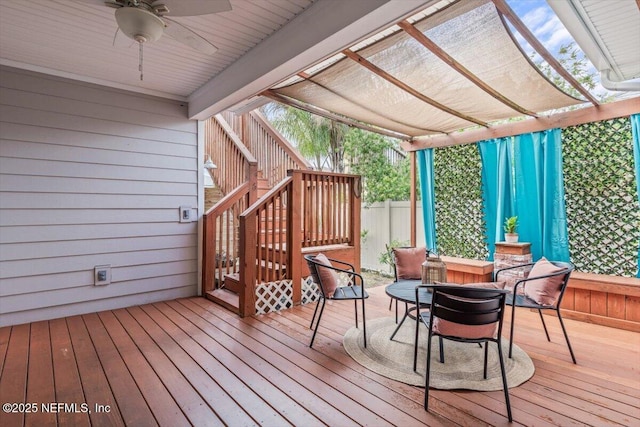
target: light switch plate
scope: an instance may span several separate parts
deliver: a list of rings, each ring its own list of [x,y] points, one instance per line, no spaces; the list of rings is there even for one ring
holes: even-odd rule
[[[180,206],[179,211],[179,222],[184,223],[193,221],[192,217],[193,215],[192,208],[189,206]]]

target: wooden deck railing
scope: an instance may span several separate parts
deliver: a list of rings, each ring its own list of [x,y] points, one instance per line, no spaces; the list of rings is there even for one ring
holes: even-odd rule
[[[293,291],[293,304],[301,301],[301,281],[302,249],[317,246],[341,244],[354,246],[359,257],[360,237],[360,176],[295,170],[289,170],[288,177],[240,215],[240,239],[243,243],[239,253],[240,265],[240,285],[244,290],[241,295],[241,316],[255,314],[255,284],[291,279]]]
[[[211,170],[214,182],[218,185],[224,194],[228,194],[247,181],[255,188],[257,180],[258,162],[251,152],[243,143],[222,115],[216,115],[205,123],[205,154],[210,156],[218,168]]]
[[[301,237],[302,247],[310,247],[349,243],[354,241],[353,231],[354,227],[352,213],[356,199],[360,197],[360,178],[356,176],[331,173],[306,172],[301,172],[302,192],[300,196],[301,210],[303,214]]]

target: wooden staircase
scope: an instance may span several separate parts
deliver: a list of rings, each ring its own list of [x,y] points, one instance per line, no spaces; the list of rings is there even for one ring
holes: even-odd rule
[[[359,187],[355,176],[314,172],[303,173],[311,167],[259,114],[251,113],[241,117],[226,114],[214,117],[206,124],[205,151],[218,165],[212,175],[217,187],[225,194],[204,214],[203,271],[203,295],[230,310],[244,316],[256,314],[256,286],[260,284],[275,284],[284,281],[293,284],[293,303],[298,304],[300,300],[302,272],[309,275],[302,254],[322,251],[359,266],[359,197],[354,197]]]

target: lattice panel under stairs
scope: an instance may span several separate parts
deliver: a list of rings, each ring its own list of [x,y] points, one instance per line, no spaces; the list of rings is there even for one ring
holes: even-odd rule
[[[256,286],[256,314],[264,314],[293,307],[293,291],[291,279],[264,283]],[[302,289],[301,304],[307,304],[317,301],[320,295],[318,286],[313,280],[311,276],[302,279]],[[349,276],[343,273],[338,273],[338,278],[339,286],[346,286],[350,280]]]
[[[293,289],[291,280],[281,280],[279,281],[263,283],[256,286],[256,314],[264,314],[275,311],[293,307]]]
[[[310,276],[302,279],[302,299],[301,304],[307,304],[318,300],[320,291],[317,285],[313,280],[314,279]]]

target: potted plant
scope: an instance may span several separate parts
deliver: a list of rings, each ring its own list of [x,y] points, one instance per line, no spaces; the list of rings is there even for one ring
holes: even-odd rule
[[[513,217],[506,218],[504,223],[505,239],[507,243],[518,243],[518,234],[516,233],[518,216],[511,216]]]

